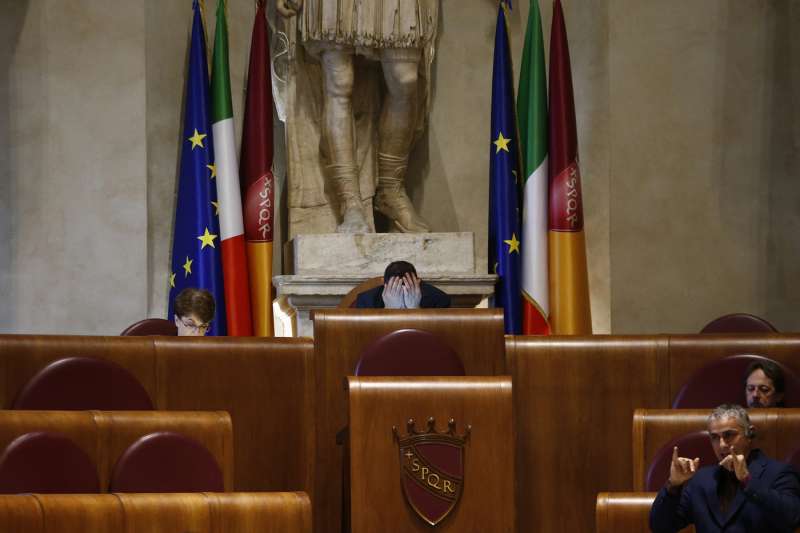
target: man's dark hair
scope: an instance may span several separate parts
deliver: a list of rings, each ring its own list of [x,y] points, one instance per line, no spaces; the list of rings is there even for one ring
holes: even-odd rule
[[[752,373],[760,369],[764,372],[765,376],[771,380],[776,392],[777,393],[784,394],[785,382],[783,372],[779,365],[774,361],[767,359],[760,359],[751,363],[746,370],[744,380],[746,385],[747,380]],[[780,405],[784,404],[781,400]]]
[[[186,287],[176,297],[174,303],[174,312],[180,317],[186,317],[190,314],[194,314],[198,318],[204,323],[208,323],[213,319],[215,311],[215,301],[213,296],[208,290],[190,287]]]
[[[386,283],[391,277],[401,277],[408,273],[412,273],[417,276],[415,268],[411,263],[404,261],[396,261],[389,264],[386,268],[384,274],[384,282]]]

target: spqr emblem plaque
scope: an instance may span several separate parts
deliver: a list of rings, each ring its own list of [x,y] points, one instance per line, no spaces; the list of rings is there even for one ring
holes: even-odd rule
[[[432,526],[439,524],[456,506],[461,496],[464,480],[464,448],[472,427],[467,426],[462,436],[456,435],[456,425],[453,419],[449,419],[447,431],[439,434],[435,428],[435,421],[432,417],[427,420],[427,428],[422,431],[416,431],[414,418],[407,421],[407,435],[403,436],[399,435],[397,427],[393,427],[394,437],[399,446],[399,456],[401,468],[401,484],[406,501],[419,517]]]

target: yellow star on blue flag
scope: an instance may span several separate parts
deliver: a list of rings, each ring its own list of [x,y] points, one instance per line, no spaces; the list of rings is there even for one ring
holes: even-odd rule
[[[496,147],[496,153],[498,153],[502,150],[507,151],[505,152],[510,152],[508,146],[511,141],[511,138],[504,138],[502,131],[500,131],[497,138],[493,143]]]
[[[520,249],[519,247],[521,242],[516,239],[516,234],[512,234],[512,239],[502,241],[509,246],[508,253],[510,254],[516,251],[519,255]]]

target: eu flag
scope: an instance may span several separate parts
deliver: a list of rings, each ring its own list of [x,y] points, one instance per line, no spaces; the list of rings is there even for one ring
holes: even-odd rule
[[[226,320],[220,252],[219,225],[217,213],[216,172],[214,161],[210,115],[210,91],[204,27],[197,0],[193,1],[194,14],[189,55],[188,76],[184,101],[184,123],[181,141],[181,159],[172,254],[172,267],[169,279],[170,286],[169,301],[169,320],[174,316],[174,298],[185,287],[203,288],[211,292],[215,298],[216,310],[208,335],[226,335]]]
[[[517,334],[521,332],[522,303],[520,282],[521,278],[519,184],[518,146],[516,118],[514,106],[513,76],[504,5],[501,1],[498,13],[495,40],[493,69],[490,158],[490,203],[489,226],[489,268],[498,276],[494,301],[494,306],[504,308],[504,318],[505,334]]]

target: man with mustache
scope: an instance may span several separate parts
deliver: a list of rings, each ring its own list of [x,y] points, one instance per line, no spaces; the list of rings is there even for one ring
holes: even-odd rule
[[[784,376],[780,367],[774,362],[768,359],[754,361],[749,365],[745,373],[745,394],[748,408],[784,407]]]

